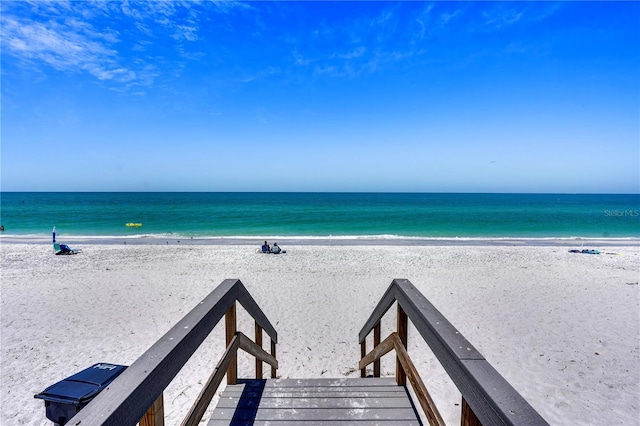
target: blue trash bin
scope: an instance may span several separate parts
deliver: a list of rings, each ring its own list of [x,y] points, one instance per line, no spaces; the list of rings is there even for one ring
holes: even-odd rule
[[[53,421],[56,426],[63,426],[76,414],[94,398],[128,367],[125,366],[106,363],[98,363],[63,380],[55,384],[50,386],[40,393],[33,396],[45,401],[46,416],[49,420]]]

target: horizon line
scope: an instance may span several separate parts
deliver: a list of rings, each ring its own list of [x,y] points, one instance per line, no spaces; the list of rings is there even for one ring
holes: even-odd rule
[[[522,192],[504,191],[368,191],[364,190],[360,191],[290,191],[284,190],[280,191],[276,191],[224,190],[186,190],[182,191],[160,190],[141,191],[133,190],[99,190],[95,191],[83,190],[62,191],[44,190],[0,190],[0,194],[5,193],[250,193],[279,194],[285,193],[298,194],[303,194],[307,193],[312,194],[486,194],[493,194],[516,195],[522,194],[533,195],[640,195],[640,192],[544,192],[526,191]]]

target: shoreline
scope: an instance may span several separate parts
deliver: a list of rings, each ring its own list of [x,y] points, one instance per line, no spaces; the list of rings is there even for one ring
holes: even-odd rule
[[[616,246],[627,247],[640,247],[640,238],[632,237],[613,238],[581,237],[465,237],[441,237],[365,236],[308,236],[292,237],[270,236],[196,237],[138,235],[134,236],[58,236],[57,241],[65,244],[102,245],[220,245],[224,246],[237,245],[249,245],[259,247],[263,241],[278,242],[279,245],[316,246],[535,246],[574,247],[584,245],[606,247]],[[0,244],[52,244],[51,236],[13,235],[0,235]]]

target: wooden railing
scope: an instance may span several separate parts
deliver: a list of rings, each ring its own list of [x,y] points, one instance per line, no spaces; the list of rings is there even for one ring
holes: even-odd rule
[[[197,425],[201,419],[225,374],[230,385],[237,382],[237,352],[240,348],[256,357],[256,378],[262,378],[262,363],[266,361],[271,367],[271,377],[276,377],[277,362],[276,357],[277,332],[241,282],[235,279],[226,279],[177,324],[129,367],[102,392],[66,424],[75,426],[102,425],[134,425],[139,422],[143,426],[158,426],[164,424],[162,394],[165,389],[211,332],[224,314],[226,327],[226,350],[183,422],[183,426]],[[255,320],[255,343],[236,329],[236,301],[240,303]],[[262,349],[262,337],[263,329],[271,339],[271,354]]]
[[[548,424],[535,410],[488,362],[437,309],[407,279],[397,279],[392,282],[359,334],[362,358],[359,364],[362,378],[366,376],[366,367],[373,362],[374,377],[380,377],[380,358],[394,348],[396,352],[396,382],[404,387],[408,378],[431,426],[445,424],[406,351],[408,319],[410,319],[418,332],[429,346],[462,395],[462,413],[461,422],[463,426],[488,425],[544,425]],[[395,301],[397,304],[397,332],[392,333],[385,341],[380,342],[380,321]],[[374,350],[367,354],[366,347],[366,338],[373,329]]]

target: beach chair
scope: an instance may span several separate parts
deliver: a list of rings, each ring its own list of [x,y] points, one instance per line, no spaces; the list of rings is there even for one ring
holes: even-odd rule
[[[80,252],[82,250],[77,249],[73,249],[68,246],[69,245],[63,244],[53,243],[54,250],[54,254],[57,255],[67,255],[76,254]]]

